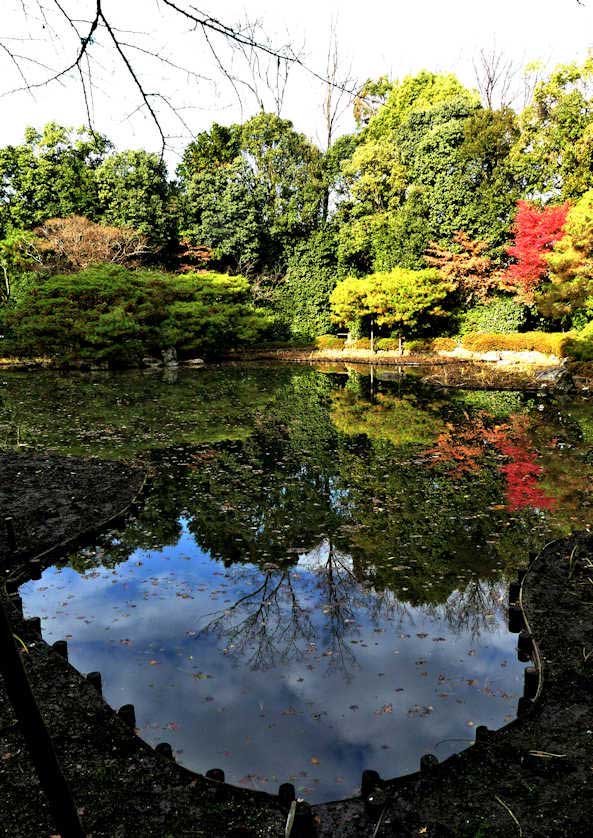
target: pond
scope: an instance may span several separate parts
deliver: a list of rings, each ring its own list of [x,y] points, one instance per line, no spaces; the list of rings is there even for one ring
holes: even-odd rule
[[[105,534],[97,544],[66,558],[21,588],[26,614],[41,616],[45,640],[68,639],[71,663],[82,671],[101,670],[105,697],[114,707],[134,703],[140,735],[149,743],[170,742],[178,761],[199,772],[220,766],[230,782],[275,793],[280,782],[293,781],[299,794],[313,802],[348,796],[357,790],[362,770],[370,767],[389,777],[416,770],[422,753],[435,753],[440,759],[471,744],[476,726],[499,727],[514,718],[524,677],[505,618],[506,583],[528,556],[554,537],[591,526],[593,414],[589,401],[522,393],[443,391],[423,381],[421,369],[412,375],[376,369],[370,377],[352,369],[246,365],[168,372],[60,375],[48,372],[0,374],[0,446],[140,461],[151,473],[151,489],[142,512],[122,529]]]

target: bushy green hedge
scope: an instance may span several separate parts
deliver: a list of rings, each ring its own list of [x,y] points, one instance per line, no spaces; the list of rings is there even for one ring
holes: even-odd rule
[[[457,347],[457,342],[454,338],[448,337],[437,337],[432,340],[431,345],[433,351],[452,351]]]
[[[355,340],[348,342],[346,349],[367,350],[371,351],[370,350],[371,346],[370,339],[362,337]]]
[[[405,349],[412,354],[427,354],[432,352],[445,351],[452,351],[457,347],[457,342],[454,338],[446,337],[440,337],[432,339],[418,339],[405,342]]]
[[[568,333],[525,332],[512,334],[496,334],[478,333],[468,334],[463,337],[462,344],[465,349],[474,352],[503,351],[537,351],[542,353],[563,356],[567,346],[572,336]]]
[[[324,334],[315,338],[315,344],[316,348],[321,350],[326,349],[341,350],[344,348],[345,340],[334,335],[328,334]]]
[[[163,347],[175,346],[181,356],[196,354],[211,356],[240,345],[250,344],[263,337],[273,324],[273,318],[249,304],[249,284],[245,278],[212,273],[175,275],[146,270],[131,270],[115,265],[98,265],[75,274],[53,276],[40,285],[28,289],[6,317],[17,352],[28,355],[43,354],[60,358],[66,363],[74,361],[106,361],[113,365],[137,363],[144,354],[158,354]]]
[[[381,338],[375,341],[375,347],[377,351],[399,351],[399,340],[396,338]]]
[[[485,333],[508,334],[517,332],[526,324],[526,307],[511,299],[497,298],[469,309],[458,316],[458,330],[460,335],[481,332]]]
[[[571,334],[565,344],[565,354],[576,361],[580,361],[584,362],[593,361],[593,322],[589,322],[583,329],[576,333]]]

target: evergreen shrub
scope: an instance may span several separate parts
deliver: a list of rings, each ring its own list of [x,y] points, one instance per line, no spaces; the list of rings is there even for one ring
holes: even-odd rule
[[[575,333],[568,338],[565,345],[565,353],[572,359],[576,361],[583,362],[593,361],[593,322],[589,322],[579,333]]]
[[[524,306],[509,298],[495,298],[483,304],[478,305],[469,309],[458,316],[458,330],[460,335],[481,332],[487,333],[508,334],[518,332],[526,325],[526,310]]]
[[[315,347],[320,350],[343,350],[345,343],[345,339],[329,334],[323,334],[325,335],[320,335],[315,338]]]
[[[375,341],[375,348],[379,351],[399,351],[399,340],[396,338],[381,338]]]
[[[246,278],[213,273],[175,275],[151,270],[131,270],[121,266],[106,264],[91,267],[77,273],[50,277],[42,284],[28,288],[5,316],[6,323],[11,330],[14,343],[21,355],[43,354],[59,358],[63,363],[100,361],[115,365],[137,364],[145,354],[158,355],[163,347],[174,346],[181,356],[200,355],[212,356],[238,346],[251,344],[266,337],[275,319],[249,303],[249,285]]]
[[[503,334],[473,333],[465,335],[462,340],[463,347],[469,351],[475,352],[504,351],[536,351],[546,354],[552,354],[558,356],[563,356],[571,333],[524,332],[526,333]]]

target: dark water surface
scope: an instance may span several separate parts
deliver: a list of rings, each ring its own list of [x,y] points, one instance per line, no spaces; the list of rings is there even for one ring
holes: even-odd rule
[[[447,392],[435,390],[416,377],[378,371],[372,378],[349,370],[244,366],[161,374],[77,375],[0,373],[0,446],[125,459],[144,463],[153,475],[153,488],[139,517],[95,546],[66,559],[20,589],[28,615],[41,615],[45,640],[68,638],[71,662],[82,671],[101,670],[105,697],[114,707],[133,702],[141,735],[150,743],[171,742],[179,761],[198,771],[221,766],[231,782],[271,791],[288,779],[312,802],[354,793],[364,767],[392,776],[417,769],[420,756],[428,751],[442,758],[469,745],[479,724],[497,728],[514,717],[523,673],[505,623],[506,580],[527,556],[551,538],[590,526],[592,500],[593,412],[589,402],[515,393]]]

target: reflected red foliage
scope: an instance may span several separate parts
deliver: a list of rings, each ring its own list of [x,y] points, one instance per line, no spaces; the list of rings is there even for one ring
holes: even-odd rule
[[[546,494],[539,482],[544,469],[537,462],[537,452],[533,447],[528,435],[530,421],[528,416],[512,415],[507,423],[488,428],[486,413],[472,419],[466,415],[468,425],[460,427],[450,425],[445,433],[439,435],[436,447],[426,452],[432,458],[432,465],[443,464],[450,467],[449,475],[455,479],[479,470],[481,466],[479,460],[489,450],[495,449],[505,461],[498,466],[506,481],[505,494],[507,511],[513,511],[525,508],[550,509],[555,507],[556,499]]]

